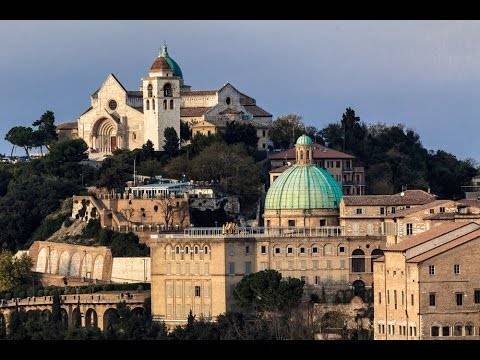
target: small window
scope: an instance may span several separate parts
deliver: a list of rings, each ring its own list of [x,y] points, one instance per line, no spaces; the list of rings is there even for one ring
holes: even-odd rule
[[[288,226],[291,227],[295,227],[295,220],[288,220]]]
[[[320,219],[320,227],[322,227],[326,226],[326,219]]]
[[[155,110],[155,99],[152,99],[152,110]]]
[[[339,253],[343,253],[341,254],[345,253],[345,247],[344,246],[340,246],[339,249]]]
[[[249,252],[249,245],[246,245],[245,248],[245,254],[249,254],[250,250]]]
[[[265,137],[266,137],[266,131],[264,130],[262,130],[262,136]]]
[[[198,246],[195,246],[194,249],[194,253],[197,254],[199,253],[199,249]]]
[[[435,266],[433,265],[429,265],[429,275],[433,275],[431,276],[435,275]]]
[[[201,287],[199,286],[195,286],[195,297],[200,297],[201,295]]]
[[[436,306],[436,295],[434,293],[430,293],[429,296],[429,306]]]
[[[444,213],[445,211],[445,207],[440,207],[439,210],[440,213]]]
[[[185,254],[189,254],[189,247],[187,247],[189,246],[185,247]]]
[[[164,100],[163,103],[163,107],[165,111],[167,108],[167,100]]]
[[[456,305],[458,306],[462,306],[463,304],[463,293],[457,293],[455,294],[456,300]]]
[[[170,100],[170,109],[174,109],[174,100]]]
[[[336,161],[336,168],[340,168],[340,164],[341,162],[340,161]]]
[[[450,327],[448,326],[443,326],[442,329],[442,336],[450,336]]]
[[[411,306],[414,306],[414,294],[411,294]]]
[[[287,249],[287,253],[290,254],[294,253],[293,252],[293,248],[292,247],[288,247]]]
[[[454,274],[456,275],[460,274],[460,265],[458,264],[454,264]]]
[[[178,254],[180,253],[180,247],[177,246],[175,249],[175,253]]]
[[[407,223],[406,226],[406,232],[407,236],[410,235],[414,234],[413,233],[413,224],[411,223]]]
[[[261,247],[261,254],[266,254],[267,250],[266,252],[266,247],[267,246],[263,245]]]
[[[474,291],[474,303],[476,304],[480,304],[480,290],[476,289]]]
[[[278,247],[276,247],[275,250],[275,254],[280,254],[281,250],[280,252],[281,249]]]
[[[439,327],[437,326],[432,326],[431,329],[431,336],[434,337],[438,337],[439,335]]]
[[[318,246],[317,248],[316,246],[312,248],[312,253],[318,253]]]
[[[150,108],[149,104],[149,100],[147,98],[146,103],[146,110],[149,110]]]
[[[465,326],[465,335],[468,336],[472,336],[473,334],[473,326],[469,324]]]
[[[116,110],[117,106],[117,102],[114,100],[110,100],[108,104],[108,105],[110,109],[110,110],[114,111],[112,110]]]
[[[380,207],[380,215],[385,215],[385,208],[384,207]]]
[[[154,96],[153,95],[153,88],[152,84],[149,84],[147,88],[147,92],[148,92],[147,96],[150,97]]]
[[[204,253],[207,254],[208,254],[208,247],[204,247]]]
[[[434,214],[435,213],[435,209],[430,209],[430,214]]]
[[[231,99],[232,98],[228,97],[226,99],[226,104],[229,105],[231,104]]]
[[[300,247],[300,253],[303,254],[305,253],[305,248],[304,247]]]
[[[363,214],[363,209],[361,208],[357,208],[356,211],[357,216],[358,215]]]
[[[378,292],[378,303],[381,304],[382,302],[381,292]]]
[[[164,97],[172,97],[172,87],[170,83],[168,83],[164,85],[163,89],[164,93]]]
[[[396,208],[394,207],[391,208],[391,213],[394,214],[396,213]]]

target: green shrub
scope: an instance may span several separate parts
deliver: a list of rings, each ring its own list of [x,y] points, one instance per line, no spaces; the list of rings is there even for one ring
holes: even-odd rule
[[[42,241],[47,239],[57,231],[59,230],[68,217],[68,215],[60,215],[53,218],[45,218],[38,228],[36,229],[31,238],[31,242],[38,241]]]

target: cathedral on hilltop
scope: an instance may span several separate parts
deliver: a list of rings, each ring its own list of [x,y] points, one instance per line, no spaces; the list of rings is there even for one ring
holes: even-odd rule
[[[251,124],[257,129],[258,149],[267,150],[270,143],[268,132],[272,122],[272,115],[258,106],[253,98],[244,94],[228,83],[216,90],[192,90],[190,86],[185,84],[181,68],[170,56],[165,44],[151,66],[148,75],[141,79],[140,91],[128,91],[113,74],[109,74],[101,86],[91,96],[91,105],[73,122],[59,124],[58,129],[59,138],[82,138],[88,145],[90,159],[100,159],[118,149],[132,149],[139,148],[149,140],[152,141],[156,150],[162,150],[164,143],[164,130],[172,126],[180,138],[180,127],[181,121],[188,123],[194,136],[198,134],[210,135],[223,131],[229,122],[234,121],[238,123]]]

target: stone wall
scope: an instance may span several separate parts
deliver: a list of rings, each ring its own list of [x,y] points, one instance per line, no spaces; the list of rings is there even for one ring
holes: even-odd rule
[[[112,269],[111,281],[115,283],[127,283],[146,282],[150,282],[151,274],[150,263],[151,265],[150,257],[127,257],[123,258],[113,258]]]

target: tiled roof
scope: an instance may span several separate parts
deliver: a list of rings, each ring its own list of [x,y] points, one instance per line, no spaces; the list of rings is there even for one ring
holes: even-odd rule
[[[480,200],[474,199],[462,199],[457,201],[458,204],[467,206],[476,207],[480,208]]]
[[[151,67],[150,70],[173,70],[165,58],[160,56],[156,58]]]
[[[270,117],[273,115],[256,105],[244,105],[245,109],[255,117]]]
[[[400,210],[393,214],[386,216],[386,218],[401,218],[408,215],[440,205],[446,203],[450,202],[452,200],[435,200],[422,205],[416,206],[412,208]]]
[[[351,155],[335,150],[326,147],[319,144],[314,144],[314,151],[313,156],[314,160],[319,159],[354,159],[355,157]],[[296,156],[295,147],[287,150],[271,154],[269,158],[273,160],[295,160]]]
[[[421,262],[443,253],[448,251],[456,247],[478,238],[480,238],[480,228],[469,233],[454,239],[446,243],[436,247],[421,254],[407,259],[407,262]]]
[[[143,99],[143,91],[127,91],[127,95],[131,97],[142,97]]]
[[[421,205],[432,202],[436,199],[435,195],[426,192],[422,190],[405,190],[403,196],[399,193],[392,195],[364,195],[348,196],[344,196],[344,201],[345,205],[349,205],[384,206],[394,206],[413,205]]]
[[[87,109],[81,114],[79,115],[81,116],[85,114],[94,108],[91,106]]]
[[[217,90],[191,90],[187,91],[181,91],[181,96],[198,96],[211,95],[215,95],[217,92]]]
[[[431,220],[445,220],[464,219],[478,219],[480,218],[480,214],[473,214],[453,212],[447,212],[443,213],[432,214],[424,218],[424,219]]]
[[[271,173],[281,173],[290,167],[289,165],[284,165],[286,166],[283,166],[271,169],[270,172]]]
[[[465,226],[470,223],[446,223],[434,227],[429,230],[419,234],[413,236],[404,240],[398,244],[392,245],[385,250],[392,251],[405,251],[413,247],[424,243],[448,233]]]
[[[76,121],[74,122],[70,122],[62,123],[58,125],[57,126],[57,130],[69,130],[78,129],[78,122]]]
[[[180,108],[180,116],[183,117],[199,117],[203,115],[206,112],[212,108],[210,107],[182,107],[184,108]]]

